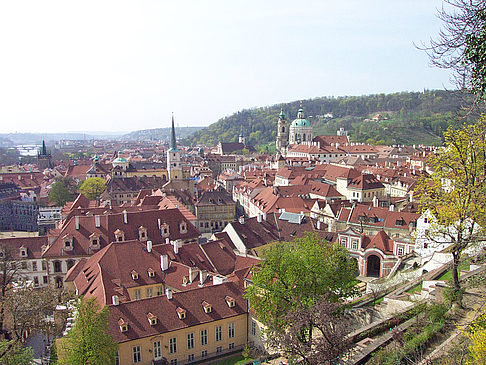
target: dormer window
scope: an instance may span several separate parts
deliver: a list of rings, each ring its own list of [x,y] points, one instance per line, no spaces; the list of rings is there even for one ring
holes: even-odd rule
[[[133,270],[132,269],[131,274],[133,280],[137,280],[139,277],[139,275],[137,271]]]
[[[114,232],[115,238],[115,239],[117,242],[121,242],[125,240],[124,232],[119,229],[118,229]]]
[[[151,326],[153,326],[157,324],[157,317],[153,314],[149,312],[147,315],[147,318]]]
[[[226,301],[229,308],[233,308],[235,305],[235,299],[229,296],[225,296],[225,301]]]
[[[186,233],[187,233],[187,226],[186,222],[182,222],[179,224],[180,232],[181,234]]]
[[[64,250],[68,251],[72,251],[73,247],[73,237],[69,235],[65,235],[63,238],[63,246]]]
[[[189,281],[187,276],[184,276],[183,278],[182,285],[185,286],[187,285],[188,281]]]
[[[93,249],[99,249],[100,247],[100,236],[94,233],[89,236],[90,242],[90,248]]]
[[[402,219],[404,218],[397,220],[396,219],[396,224],[397,226],[401,226],[405,225],[405,221]]]
[[[152,268],[148,268],[147,271],[149,277],[151,278],[155,277],[155,272]]]
[[[139,240],[143,242],[147,240],[147,229],[145,227],[141,226],[140,226],[138,230],[139,232]]]
[[[178,315],[179,319],[185,319],[186,317],[186,310],[180,307],[178,307],[177,306],[176,311]]]
[[[207,302],[208,301],[203,301],[202,304],[203,308],[206,314],[207,313],[211,313],[212,309],[212,305]]]
[[[23,246],[21,247],[20,248],[20,256],[23,257],[27,257],[27,248]]]
[[[162,237],[169,237],[169,225],[166,223],[165,223],[161,225],[160,228],[161,233]]]
[[[120,331],[123,333],[128,331],[128,322],[122,318],[120,318],[118,322],[119,328],[120,326]]]

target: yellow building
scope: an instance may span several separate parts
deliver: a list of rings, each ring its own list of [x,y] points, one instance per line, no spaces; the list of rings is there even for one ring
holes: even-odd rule
[[[117,364],[124,365],[138,364],[143,365],[168,363],[172,365],[185,364],[207,360],[209,364],[214,358],[241,350],[248,341],[248,333],[247,329],[248,317],[247,301],[243,297],[242,291],[235,283],[223,283],[182,292],[174,293],[168,288],[166,295],[109,306],[110,314],[110,332],[119,346]]]

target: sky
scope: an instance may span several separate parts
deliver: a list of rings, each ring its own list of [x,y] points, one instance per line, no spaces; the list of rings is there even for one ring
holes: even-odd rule
[[[171,112],[180,127],[208,125],[239,110],[316,97],[372,94],[429,89],[443,89],[449,87],[450,72],[431,67],[427,55],[414,46],[438,34],[441,25],[435,10],[443,4],[438,0],[302,0],[298,1],[276,0],[186,0],[168,1],[162,0],[104,1],[37,0],[9,1],[0,1],[0,132],[129,131],[170,126]]]

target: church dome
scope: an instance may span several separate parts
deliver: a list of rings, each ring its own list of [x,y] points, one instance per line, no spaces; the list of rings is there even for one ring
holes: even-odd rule
[[[304,113],[302,108],[301,107],[298,111],[297,118],[292,122],[291,127],[309,127],[311,126],[309,121],[308,120],[304,118]]]

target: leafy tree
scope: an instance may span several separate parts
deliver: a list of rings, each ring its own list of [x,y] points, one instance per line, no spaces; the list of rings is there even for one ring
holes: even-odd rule
[[[453,70],[453,79],[460,89],[466,88],[473,91],[479,98],[483,97],[486,89],[486,4],[483,0],[444,0],[446,6],[439,10],[437,16],[443,23],[442,28],[438,36],[430,41],[429,45],[423,47],[427,52],[433,64],[439,67]]]
[[[469,348],[469,352],[471,356],[473,361],[468,362],[468,364],[486,364],[486,311],[483,311],[479,317],[469,326],[469,331],[465,333],[470,342]]]
[[[106,307],[100,310],[99,306],[94,298],[84,298],[79,304],[74,326],[66,337],[60,341],[58,355],[59,363],[68,365],[89,364],[93,365],[100,364],[114,364],[117,350],[117,346],[112,337],[108,332],[109,318],[108,308]]]
[[[24,347],[19,343],[14,341],[4,340],[0,340],[0,363],[6,365],[31,365],[33,358],[33,351],[31,347]]]
[[[81,184],[79,188],[80,192],[88,198],[88,199],[93,200],[98,199],[104,191],[106,187],[106,182],[103,178],[95,177],[93,178],[88,178]]]
[[[76,185],[72,179],[68,178],[58,178],[52,185],[49,191],[49,200],[53,202],[58,206],[63,206],[67,201],[71,201],[74,197],[75,189]]]
[[[347,297],[356,293],[353,282],[356,271],[356,262],[342,246],[325,242],[320,242],[316,234],[308,234],[304,237],[296,239],[292,242],[279,243],[263,253],[263,260],[260,267],[253,272],[252,280],[253,284],[247,288],[246,295],[259,320],[267,326],[275,330],[283,330],[289,326],[287,315],[293,309],[311,308],[321,296],[326,295],[329,300],[334,301]],[[312,327],[308,330],[312,334]]]
[[[459,293],[461,289],[458,273],[458,268],[464,250],[472,244],[482,241],[486,210],[486,142],[485,138],[486,124],[486,119],[482,118],[477,124],[466,126],[459,130],[450,129],[444,134],[445,146],[439,152],[429,158],[428,163],[432,171],[429,176],[422,176],[418,183],[417,192],[420,198],[421,212],[429,210],[433,217],[430,221],[431,226],[426,238],[438,243],[450,243],[449,249],[453,257],[452,273],[454,290]]]

